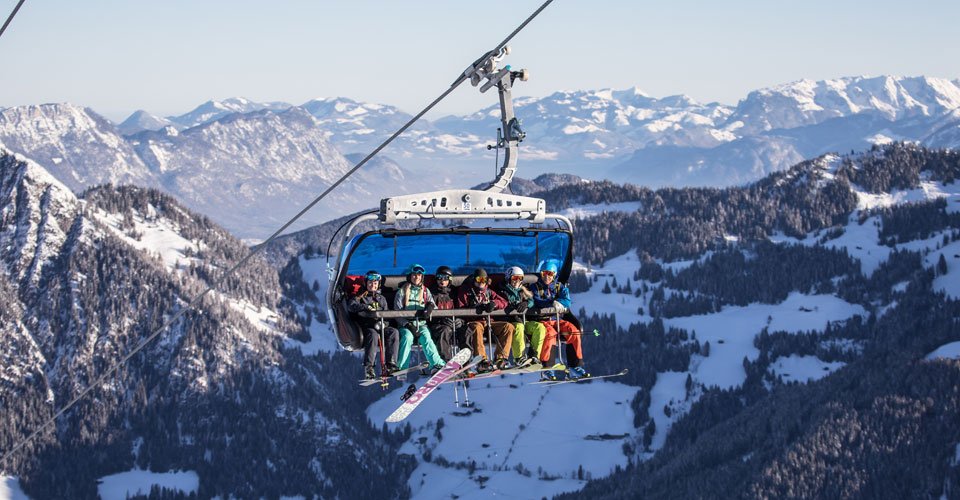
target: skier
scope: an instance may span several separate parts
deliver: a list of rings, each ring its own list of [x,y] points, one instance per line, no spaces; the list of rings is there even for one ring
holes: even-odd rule
[[[558,334],[563,335],[567,345],[567,358],[568,372],[571,378],[577,378],[589,376],[582,365],[581,333],[574,324],[554,316],[537,319],[545,326],[545,339],[540,354],[541,362],[545,365],[550,363],[553,345],[557,343]],[[539,308],[554,307],[559,317],[569,310],[571,303],[567,287],[560,283],[555,281],[558,270],[556,262],[547,262],[541,268],[538,281],[532,286],[534,305]],[[547,370],[542,373],[543,378],[555,380],[556,376],[551,370]]]
[[[440,317],[430,322],[429,326],[435,345],[439,347],[440,355],[445,361],[449,361],[458,349],[458,339],[462,338],[464,323],[462,318],[449,317]],[[437,309],[453,309],[455,305],[455,291],[452,285],[452,270],[447,266],[440,266],[436,271],[435,275],[436,287],[432,290]]]
[[[487,372],[506,367],[514,328],[511,323],[500,321],[491,321],[488,317],[466,318],[466,340],[471,346],[475,355],[480,355],[483,359],[478,366],[478,372]],[[458,308],[475,308],[478,313],[484,312],[489,313],[507,306],[506,300],[488,287],[489,279],[485,269],[476,269],[472,275],[459,287],[456,302]],[[489,331],[495,339],[496,345],[493,364],[488,359],[485,348],[484,336]]]
[[[524,317],[511,316],[511,322],[514,328],[512,352],[516,366],[525,366],[531,364],[540,364],[540,353],[544,342],[545,328],[542,323],[535,321],[525,321]],[[530,308],[534,306],[533,295],[523,284],[524,274],[520,267],[514,266],[509,268],[505,274],[505,279],[500,287],[500,291],[508,303],[505,312],[515,312],[523,314]],[[530,347],[526,350],[525,337],[530,337]]]
[[[415,264],[410,266],[405,272],[407,280],[399,287],[395,296],[394,305],[394,310],[417,310],[416,316],[410,319],[404,318],[399,321],[401,326],[399,330],[400,337],[398,363],[399,370],[408,368],[415,330],[424,353],[431,366],[431,375],[445,365],[432,339],[428,324],[436,305],[431,293],[423,283],[424,267]]]
[[[356,322],[362,333],[362,344],[364,349],[363,366],[366,380],[376,378],[374,367],[378,346],[377,340],[382,327],[384,342],[385,369],[381,376],[389,376],[392,372],[397,370],[398,340],[398,330],[386,323],[382,323],[379,319],[365,317],[357,315]],[[346,305],[349,312],[356,313],[368,311],[388,310],[388,302],[379,290],[382,278],[378,272],[372,270],[367,272],[364,278],[364,289],[349,299]]]

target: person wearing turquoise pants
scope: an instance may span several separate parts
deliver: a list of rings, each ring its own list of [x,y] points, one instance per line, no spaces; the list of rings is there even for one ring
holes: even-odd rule
[[[408,368],[411,350],[414,339],[414,332],[417,332],[418,339],[433,372],[444,366],[444,362],[433,341],[427,324],[436,305],[431,293],[423,283],[424,268],[419,265],[412,265],[405,271],[407,281],[400,286],[395,296],[394,305],[394,310],[418,310],[416,317],[400,320],[401,325],[399,329],[400,338],[398,360],[398,369],[402,370]]]
[[[540,364],[539,355],[544,342],[546,329],[543,324],[535,321],[510,321],[514,326],[514,335],[512,341],[512,351],[515,365]],[[508,269],[500,289],[502,296],[509,302],[505,312],[515,312],[523,314],[534,305],[533,295],[523,284],[524,274],[521,268],[515,266]],[[525,352],[526,345],[525,337],[530,337],[530,348]],[[523,317],[512,316],[512,319],[522,319]]]

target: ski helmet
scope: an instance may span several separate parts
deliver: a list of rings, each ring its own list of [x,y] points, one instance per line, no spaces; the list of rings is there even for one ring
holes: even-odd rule
[[[417,273],[422,274],[426,273],[425,272],[424,267],[418,264],[414,264],[407,268],[406,272],[405,270],[405,275],[409,276],[409,275]]]
[[[518,276],[522,277],[524,276],[524,272],[523,271],[520,267],[516,266],[511,266],[513,267],[508,268],[505,274],[507,278],[510,278],[514,276]]]
[[[558,272],[558,267],[555,261],[550,260],[545,262],[544,262],[540,269],[540,272],[547,271],[557,274]]]

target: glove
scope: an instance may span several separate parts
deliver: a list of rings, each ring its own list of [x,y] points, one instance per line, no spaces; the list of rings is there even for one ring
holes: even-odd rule
[[[557,314],[562,314],[566,312],[567,308],[562,304],[558,301],[554,301],[552,305],[552,307],[556,310]]]
[[[486,303],[484,308],[485,312],[489,313],[493,312],[496,308],[496,304],[492,301]]]
[[[425,308],[422,312],[422,317],[427,321],[431,321],[432,319],[432,315],[435,308],[435,305],[432,303],[428,303]]]
[[[513,310],[518,313],[523,314],[527,311],[528,307],[526,302],[522,301],[513,305]]]

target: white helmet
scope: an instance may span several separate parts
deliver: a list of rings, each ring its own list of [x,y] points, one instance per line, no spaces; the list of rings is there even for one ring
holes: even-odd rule
[[[509,278],[513,276],[518,276],[523,277],[524,273],[522,269],[521,268],[516,266],[513,266],[508,269],[507,270],[505,274],[507,278]]]

